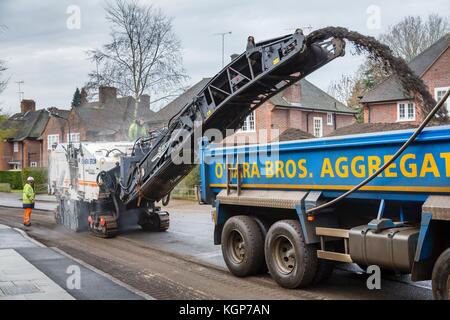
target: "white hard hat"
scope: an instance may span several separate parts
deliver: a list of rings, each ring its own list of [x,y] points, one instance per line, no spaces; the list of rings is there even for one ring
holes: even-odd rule
[[[34,178],[30,176],[27,178],[27,181],[34,181]]]

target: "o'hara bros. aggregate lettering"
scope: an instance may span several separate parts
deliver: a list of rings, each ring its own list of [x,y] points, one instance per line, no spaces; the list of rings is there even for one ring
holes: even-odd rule
[[[387,167],[380,177],[384,177],[395,178],[400,176],[406,178],[429,177],[450,177],[450,152],[443,152],[437,156],[431,153],[426,153],[421,159],[412,153],[406,153],[402,156],[394,163]],[[311,169],[319,168],[318,176],[321,178],[347,178],[351,177],[360,178],[366,178],[378,170],[383,164],[391,159],[392,155],[377,156],[377,155],[361,156],[348,157],[344,156],[333,159],[326,157],[323,158],[322,163],[315,163],[311,164]],[[281,160],[271,161],[266,161],[262,166],[256,162],[252,163],[246,162],[242,162],[242,178],[292,178],[313,178],[315,173],[308,168],[307,159],[290,159],[285,161]],[[220,179],[224,176],[225,164],[221,163],[215,163],[215,176]],[[440,161],[442,165],[437,165]]]

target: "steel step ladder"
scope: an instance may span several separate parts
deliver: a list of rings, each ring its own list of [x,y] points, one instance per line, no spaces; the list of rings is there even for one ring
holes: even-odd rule
[[[320,237],[320,245],[321,249],[317,251],[317,257],[323,259],[341,262],[349,263],[353,262],[349,253],[349,230],[344,229],[330,228],[320,227],[316,227],[316,235]],[[344,253],[335,252],[326,250],[325,237],[340,238],[344,240]]]
[[[239,160],[239,155],[236,160],[236,164],[232,163],[229,163],[227,158],[226,167],[226,175],[227,187],[226,185],[227,195],[231,194],[231,190],[236,190],[237,195],[239,196],[241,192],[242,186],[242,165]],[[237,183],[233,183],[233,179],[235,176],[236,182]]]

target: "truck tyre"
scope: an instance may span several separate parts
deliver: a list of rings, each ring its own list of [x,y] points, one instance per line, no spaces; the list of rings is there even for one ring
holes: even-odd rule
[[[432,274],[432,288],[434,299],[439,300],[450,300],[450,248],[448,248],[440,255],[435,263]]]
[[[246,216],[235,216],[229,219],[228,219],[224,226],[221,237],[221,244],[223,257],[228,268],[232,274],[239,277],[243,277],[256,274],[264,267],[264,244],[262,232],[256,221],[252,217]]]
[[[262,234],[262,241],[263,247],[264,247],[265,238],[266,238],[268,231],[270,228],[270,223],[265,220],[255,217],[252,218],[255,220],[259,227]],[[259,271],[260,274],[267,274],[268,272],[267,264],[265,260],[265,255],[264,258],[264,262],[262,265],[260,270]],[[264,252],[264,249],[263,248],[263,252]]]
[[[265,255],[268,269],[272,277],[280,286],[291,289],[296,288],[309,286],[313,281],[317,271],[318,260],[315,246],[306,244],[303,235],[299,222],[295,220],[281,220],[272,225],[267,235],[265,243]]]

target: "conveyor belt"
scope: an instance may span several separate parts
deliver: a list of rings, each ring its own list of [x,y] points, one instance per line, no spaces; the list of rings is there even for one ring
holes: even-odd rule
[[[215,129],[220,131],[225,138],[227,134],[226,129],[238,129],[249,114],[271,97],[337,57],[344,55],[344,40],[334,38],[306,46],[305,37],[300,29],[293,34],[255,44],[253,38],[249,37],[247,50],[236,58],[213,78],[190,103],[185,106],[169,123],[168,129],[141,160],[123,169],[121,178],[122,188],[120,197],[124,203],[130,206],[142,206],[142,202],[158,201],[171,191],[183,177],[191,171],[197,158],[196,152],[198,148],[196,139],[208,134],[208,129]]]

